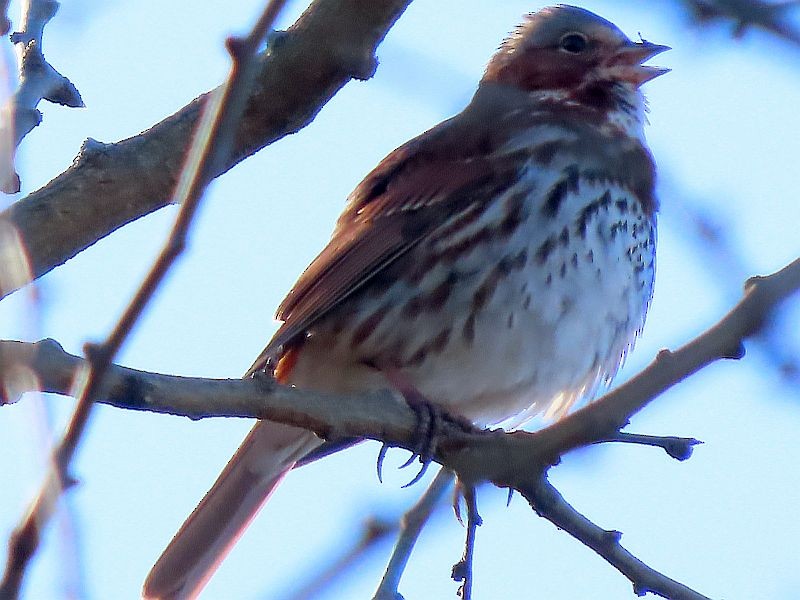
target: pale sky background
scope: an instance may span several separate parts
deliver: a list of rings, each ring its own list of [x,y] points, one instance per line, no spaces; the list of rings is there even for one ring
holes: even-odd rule
[[[519,0],[416,0],[379,49],[381,65],[373,81],[348,84],[309,127],[245,161],[211,185],[188,249],[118,359],[127,366],[175,374],[214,377],[239,377],[275,330],[273,311],[300,272],[325,243],[348,192],[391,149],[465,106],[490,55],[522,15],[544,5]],[[796,184],[800,151],[800,49],[755,31],[732,43],[729,27],[695,28],[673,2],[583,2],[627,33],[675,48],[653,61],[674,71],[645,86],[652,110],[647,135],[660,168],[662,212],[655,298],[644,335],[621,377],[630,377],[662,347],[677,347],[716,321],[736,300],[746,275],[773,271],[797,257],[800,214]],[[716,364],[665,394],[634,419],[630,431],[696,437],[704,441],[691,460],[680,464],[656,449],[607,445],[574,452],[550,476],[569,502],[602,527],[623,531],[623,545],[651,566],[709,596],[737,600],[797,598],[800,582],[796,544],[800,537],[798,465],[800,461],[800,389],[782,380],[762,353],[753,346],[744,361]],[[68,167],[86,136],[109,143],[138,133],[220,82],[227,71],[224,36],[245,31],[263,4],[255,0],[188,2],[66,0],[45,32],[46,58],[77,85],[88,107],[79,111],[43,104],[44,122],[23,141],[18,165],[26,194]],[[68,598],[70,563],[77,559],[87,599],[135,599],[149,567],[212,482],[251,424],[242,420],[190,420],[98,407],[73,469],[81,484],[69,494],[79,556],[65,557],[58,527],[51,526],[25,583],[24,599]],[[421,494],[424,484],[400,490],[410,474],[392,469],[407,458],[402,450],[390,453],[383,485],[375,477],[376,444],[366,444],[291,475],[206,588],[205,599],[279,599],[355,541],[366,516],[398,514]],[[535,516],[521,497],[505,508],[505,492],[486,486],[478,496],[485,523],[477,533],[474,598],[633,599],[630,583],[589,549]],[[170,207],[119,231],[41,280],[42,312],[32,318],[23,293],[0,303],[2,338],[54,337],[73,353],[107,333],[147,269],[177,211]],[[0,411],[0,536],[4,543],[42,478],[41,410],[31,397]],[[461,555],[464,531],[446,508],[424,533],[400,588],[407,600],[456,598],[449,570]],[[743,260],[743,271],[720,266],[694,238],[682,205],[713,214]],[[323,598],[371,598],[391,547],[383,544]],[[785,351],[798,354],[798,302],[778,316]],[[45,399],[59,431],[74,401],[54,395]],[[291,23],[307,3],[292,2],[281,23]]]

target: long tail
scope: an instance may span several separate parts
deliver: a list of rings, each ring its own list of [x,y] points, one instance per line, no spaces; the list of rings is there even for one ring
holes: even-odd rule
[[[211,488],[174,537],[149,573],[143,588],[143,598],[150,600],[194,599],[270,495],[298,460],[323,442],[306,430],[262,420],[255,425]]]

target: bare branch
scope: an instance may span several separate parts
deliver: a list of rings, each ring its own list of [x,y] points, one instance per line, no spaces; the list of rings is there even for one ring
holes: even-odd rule
[[[2,156],[9,159],[8,164],[4,159],[0,173],[0,190],[6,193],[17,193],[20,188],[20,181],[13,164],[15,150],[25,136],[42,121],[42,114],[36,107],[43,100],[71,107],[83,107],[84,103],[76,87],[46,60],[43,53],[43,29],[58,11],[59,3],[53,0],[24,0],[22,4],[22,28],[11,35],[11,40],[17,47],[20,86],[0,112],[3,117],[0,121],[0,143],[9,145],[2,149]]]
[[[466,506],[467,518],[466,528],[467,532],[463,554],[461,560],[452,567],[452,579],[457,582],[461,582],[457,595],[464,600],[471,600],[472,596],[473,570],[472,566],[477,529],[483,522],[477,510],[476,485],[472,484],[464,484],[460,479],[457,483],[458,487],[458,493],[462,494]],[[457,516],[461,522],[460,514],[457,509]]]
[[[435,460],[458,474],[467,484],[485,481],[520,491],[538,513],[589,546],[632,581],[637,591],[648,591],[670,598],[704,598],[699,594],[649,568],[618,545],[619,533],[602,530],[571,508],[546,480],[547,470],[572,449],[616,436],[631,416],[664,391],[715,360],[743,357],[743,341],[755,334],[779,303],[800,289],[800,258],[776,273],[748,280],[743,299],[712,328],[675,352],[663,351],[646,369],[625,384],[586,407],[538,432],[469,431],[454,421],[443,420],[434,454]],[[324,438],[364,437],[413,450],[416,444],[416,417],[399,394],[388,391],[345,397],[286,387],[267,379],[215,380],[158,375],[111,365],[100,401],[128,409],[171,413],[196,418],[231,416],[265,418],[313,430]],[[39,374],[45,391],[67,393],[82,360],[67,354],[52,340],[32,344],[0,341],[0,373],[9,378],[20,363]]]
[[[188,232],[214,168],[230,154],[230,140],[242,113],[252,80],[258,49],[287,0],[269,0],[262,15],[246,38],[228,40],[228,46],[233,62],[227,82],[214,94],[213,100],[206,105],[176,191],[176,201],[182,205],[173,228],[159,256],[110,334],[101,345],[86,345],[88,368],[80,374],[81,383],[77,397],[77,404],[62,438],[53,450],[52,461],[44,482],[21,522],[11,534],[6,569],[0,584],[0,598],[17,598],[27,566],[38,548],[41,530],[47,525],[64,490],[70,485],[69,466],[87,425],[95,401],[103,389],[105,375],[115,356],[171,267],[184,248]]]
[[[453,473],[442,467],[417,503],[404,514],[400,522],[400,533],[378,588],[373,596],[373,600],[396,600],[400,595],[398,591],[400,581],[419,535],[445,492],[451,487],[454,477]]]
[[[115,144],[87,140],[70,168],[39,190],[31,194],[0,214],[16,227],[27,249],[33,277],[37,278],[71,258],[118,228],[166,205],[175,187],[198,116],[209,95],[205,94],[182,109],[141,134]],[[333,95],[353,78],[369,78],[376,67],[375,49],[411,0],[316,0],[287,32],[275,38],[257,66],[254,85],[247,101],[244,116],[234,137],[232,154],[216,169],[215,177],[267,145],[306,126]],[[0,287],[0,298],[18,287]]]
[[[280,598],[284,600],[309,600],[318,597],[331,589],[335,589],[334,584],[344,575],[357,569],[364,556],[380,544],[389,536],[396,532],[398,528],[397,522],[377,518],[373,516],[364,521],[362,532],[356,542],[349,548],[341,548],[341,544],[337,544],[336,551],[332,554],[341,553],[330,564],[325,566],[318,574],[313,574],[307,578],[302,578],[305,582],[299,590],[293,591]],[[293,588],[298,582],[293,581]]]
[[[604,530],[593,523],[567,503],[558,491],[542,476],[531,485],[519,490],[526,498],[536,512],[592,549],[629,579],[633,583],[635,595],[642,596],[648,593],[653,593],[671,600],[710,600],[706,597],[651,568],[622,547],[619,542],[622,534],[617,531]]]
[[[619,387],[584,408],[535,433],[471,432],[448,420],[442,421],[442,433],[434,457],[471,481],[490,480],[502,486],[516,487],[518,477],[524,477],[534,456],[545,466],[557,463],[559,456],[573,449],[614,437],[631,416],[664,391],[717,359],[742,357],[741,342],[753,335],[775,307],[800,288],[800,258],[772,275],[750,279],[741,302],[708,331],[674,352],[663,350],[646,369]],[[209,379],[157,374],[111,365],[100,402],[121,408],[171,414],[196,419],[215,417],[264,418],[312,430],[325,438],[366,437],[413,450],[415,442],[415,416],[398,393],[387,390],[355,396],[341,396],[282,386],[269,379]],[[85,362],[81,358],[67,353],[52,339],[35,343],[0,341],[0,370],[5,388],[27,392],[28,380],[13,383],[14,365],[24,365],[37,374],[43,391],[70,395],[73,380]]]
[[[388,424],[387,435],[396,443],[408,435],[408,446],[413,447],[415,417],[400,395],[389,390],[358,396],[338,396],[283,386],[267,379],[209,379],[150,373],[111,364],[105,378],[103,394],[96,402],[126,409],[170,414],[196,419],[223,417],[268,418],[313,430],[324,438],[355,437],[370,437],[381,440],[384,424]],[[14,391],[5,401],[12,402],[33,386],[30,378],[15,377],[21,366],[36,374],[42,391],[72,396],[74,379],[87,367],[84,359],[66,352],[53,339],[33,343],[0,340],[0,372],[2,389]],[[354,426],[347,425],[352,418]]]

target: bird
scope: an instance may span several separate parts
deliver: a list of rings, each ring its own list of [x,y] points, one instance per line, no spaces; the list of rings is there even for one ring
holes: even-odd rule
[[[558,4],[527,15],[492,56],[469,104],[459,113],[393,150],[353,189],[327,245],[308,266],[277,310],[279,329],[244,377],[271,376],[287,386],[348,395],[381,389],[412,390],[436,408],[480,426],[519,427],[536,415],[555,420],[611,382],[642,329],[653,292],[658,202],[655,193],[655,163],[644,136],[647,108],[640,87],[669,70],[643,63],[670,48],[644,40],[632,41],[616,25],[582,8]],[[143,587],[143,598],[194,598],[201,590],[257,511],[296,463],[323,442],[309,431],[265,420],[258,422],[153,567]]]

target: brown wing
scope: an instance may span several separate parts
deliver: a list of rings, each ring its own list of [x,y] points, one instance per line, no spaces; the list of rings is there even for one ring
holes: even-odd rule
[[[287,344],[306,332],[313,323],[369,281],[373,276],[416,244],[434,229],[478,201],[484,201],[513,182],[519,163],[480,151],[492,145],[478,143],[457,134],[461,127],[456,117],[400,147],[386,157],[359,185],[350,196],[347,207],[339,219],[331,240],[305,271],[279,307],[276,317],[285,321],[246,375],[258,372]]]

